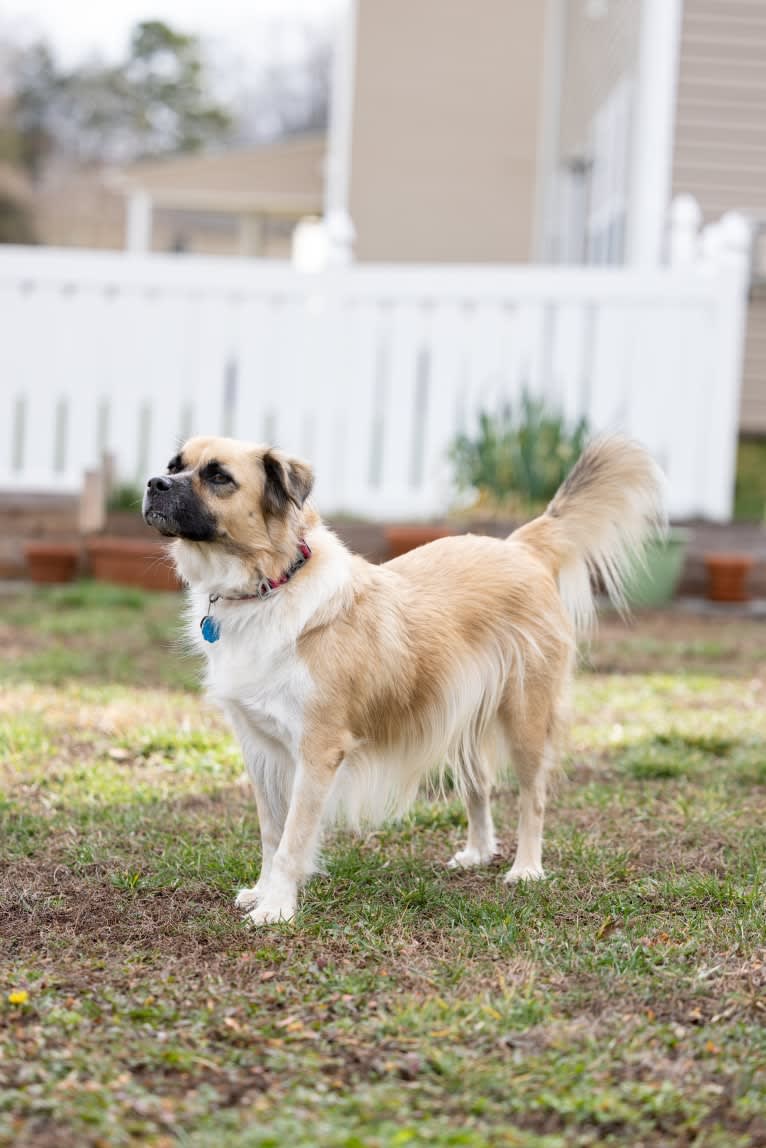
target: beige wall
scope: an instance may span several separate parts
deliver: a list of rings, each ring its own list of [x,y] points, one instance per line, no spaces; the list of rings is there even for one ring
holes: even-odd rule
[[[707,222],[726,211],[736,209],[766,218],[766,1],[758,0],[685,0],[678,90],[673,193],[688,192],[697,197]],[[754,295],[750,305],[742,396],[741,427],[743,431],[766,433],[766,299],[762,293]]]
[[[105,185],[98,172],[58,178],[38,189],[30,202],[36,234],[41,243],[54,246],[122,250],[125,239],[125,201],[122,194]],[[156,252],[172,252],[181,244],[187,253],[236,256],[242,253],[239,219],[235,214],[175,211],[158,206],[153,212],[151,249]],[[269,258],[289,258],[291,253],[291,234],[298,216],[287,217],[274,214],[263,221],[259,254]]]
[[[530,258],[533,242],[545,13],[545,0],[358,0],[354,107],[349,211],[357,230],[356,256],[361,260],[446,261],[516,261]]]
[[[598,18],[588,14],[589,0],[564,0],[564,38],[560,153],[563,161],[586,156],[589,142],[589,126],[594,115],[623,76],[633,76],[636,68],[639,40],[640,0],[610,0]]]
[[[130,166],[119,179],[96,170],[86,171],[54,170],[36,191],[32,205],[40,241],[50,245],[121,249],[125,240],[125,199],[120,189],[143,188],[153,200],[152,250],[160,252],[175,250],[180,244],[188,252],[223,255],[241,255],[240,214],[252,214],[261,220],[259,254],[273,259],[290,257],[292,229],[302,216],[322,214],[325,140],[321,135],[291,138],[269,146],[206,154],[173,156]]]
[[[121,249],[124,241],[124,204],[121,196],[105,187],[99,173],[72,173],[56,172],[35,189],[33,212],[36,232],[41,243],[54,246],[91,247],[101,249]]]

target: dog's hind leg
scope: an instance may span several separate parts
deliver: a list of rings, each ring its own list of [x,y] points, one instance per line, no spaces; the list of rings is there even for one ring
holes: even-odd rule
[[[488,864],[497,853],[497,846],[491,808],[492,775],[485,754],[477,752],[469,755],[462,753],[457,767],[461,775],[461,787],[464,792],[468,823],[468,834],[465,848],[455,853],[448,863],[448,867],[454,869],[475,867]]]
[[[507,883],[544,878],[542,863],[542,837],[548,775],[554,764],[553,750],[550,742],[546,740],[541,744],[521,744],[517,740],[512,742],[513,761],[519,782],[519,811],[517,852],[512,866],[503,879]]]
[[[542,853],[543,824],[549,778],[556,772],[561,738],[567,723],[569,687],[571,671],[571,646],[563,641],[556,657],[549,655],[544,673],[538,673],[537,679],[526,683],[526,697],[510,690],[498,714],[511,754],[511,760],[519,782],[518,842],[514,863],[503,879],[508,883],[543,878]]]

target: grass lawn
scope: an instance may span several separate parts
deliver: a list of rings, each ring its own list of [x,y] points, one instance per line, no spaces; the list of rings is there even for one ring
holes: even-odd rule
[[[443,866],[465,831],[459,805],[420,806],[402,825],[358,839],[338,832],[326,844],[326,873],[309,885],[296,923],[262,931],[246,930],[232,904],[234,891],[258,872],[257,822],[236,749],[222,721],[194,692],[195,669],[173,645],[179,599],[90,586],[0,597],[0,858],[0,1143],[17,1146],[182,1145],[190,1148],[456,1146],[692,1145],[723,1148],[766,1143],[766,628],[764,624],[651,616],[631,630],[607,621],[579,678],[567,778],[551,802],[546,838],[546,882],[508,890],[500,880],[513,852],[515,800],[510,785],[496,800],[504,857],[487,873],[453,873]]]

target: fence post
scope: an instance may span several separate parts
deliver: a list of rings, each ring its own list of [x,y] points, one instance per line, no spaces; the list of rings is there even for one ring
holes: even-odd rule
[[[80,533],[84,535],[95,533],[103,529],[106,519],[106,497],[104,475],[102,469],[89,469],[84,472],[79,508],[78,523]]]
[[[117,471],[115,455],[110,451],[103,451],[101,458],[101,471],[103,478],[104,494],[107,499],[113,492],[116,482]]]
[[[675,268],[693,266],[697,260],[699,247],[699,230],[702,218],[702,212],[695,198],[691,195],[683,194],[675,197],[671,204],[669,215],[669,236],[668,249],[670,265]]]
[[[708,266],[715,275],[718,287],[714,386],[709,407],[710,424],[720,445],[704,475],[709,484],[707,497],[701,501],[710,508],[710,516],[716,520],[730,521],[733,505],[739,428],[740,400],[747,320],[750,268],[751,228],[746,218],[737,212],[728,212],[717,222],[708,226],[703,232],[701,266]]]

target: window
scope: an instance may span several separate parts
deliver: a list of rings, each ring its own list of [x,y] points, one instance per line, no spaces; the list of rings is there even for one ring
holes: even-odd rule
[[[593,264],[621,264],[624,260],[627,205],[629,150],[631,122],[631,84],[626,76],[618,83],[593,117],[590,129],[590,153],[592,161],[586,228],[586,262]]]

